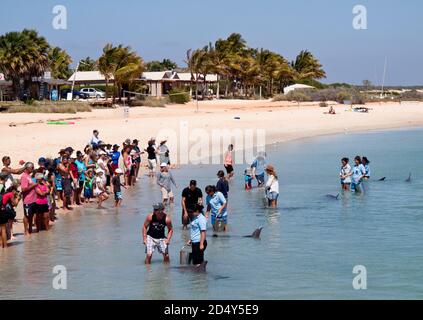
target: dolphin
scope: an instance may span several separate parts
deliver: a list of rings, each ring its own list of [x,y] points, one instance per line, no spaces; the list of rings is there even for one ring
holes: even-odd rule
[[[339,195],[339,193],[335,196],[331,194],[327,194],[326,197],[329,199],[335,200],[339,200],[340,193]]]
[[[407,182],[411,182],[412,180],[412,175],[413,174],[409,173],[409,177],[404,181]]]
[[[379,181],[385,181],[386,179],[386,177],[384,177],[378,180]]]
[[[260,239],[262,228],[263,230],[263,227],[259,227],[261,228],[256,229],[251,235],[241,236],[243,238],[247,238]],[[223,235],[213,234],[213,238],[227,238],[232,237],[229,235]]]

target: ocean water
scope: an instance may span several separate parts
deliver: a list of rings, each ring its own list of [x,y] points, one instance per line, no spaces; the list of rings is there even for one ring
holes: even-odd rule
[[[228,238],[212,238],[209,230],[206,258],[209,262],[207,273],[195,273],[179,269],[179,251],[189,235],[180,228],[180,193],[191,178],[197,179],[201,187],[216,182],[215,175],[219,166],[189,166],[173,172],[179,185],[177,203],[168,212],[173,215],[175,232],[170,249],[171,266],[164,266],[160,256],[155,255],[151,267],[144,266],[144,247],[141,240],[141,226],[154,201],[160,201],[160,192],[154,182],[144,176],[136,189],[126,194],[124,208],[99,211],[93,208],[87,208],[62,216],[52,231],[37,235],[0,253],[0,299],[248,299],[422,299],[423,293],[423,129],[327,136],[268,146],[269,162],[275,165],[279,174],[281,191],[278,209],[269,209],[264,206],[262,190],[244,191],[242,172],[246,166],[236,166],[237,177],[230,183],[229,217],[230,229]],[[341,156],[353,157],[357,154],[366,156],[371,160],[372,180],[366,183],[364,194],[341,193],[339,201],[328,199],[326,195],[340,193],[338,174]],[[53,290],[53,267],[57,265],[64,265],[67,271],[67,290]],[[367,290],[354,290],[352,283],[354,278],[353,269],[358,264],[367,269]],[[240,236],[249,234],[258,226],[264,227],[260,241]],[[404,182],[411,171],[413,179],[411,183]],[[376,181],[382,177],[387,177],[385,182]]]

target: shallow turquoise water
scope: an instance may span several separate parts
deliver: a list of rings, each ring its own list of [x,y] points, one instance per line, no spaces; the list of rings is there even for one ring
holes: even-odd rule
[[[0,298],[103,299],[395,299],[423,298],[423,130],[418,129],[313,138],[268,147],[269,160],[278,168],[281,186],[280,209],[274,210],[264,208],[262,190],[244,192],[241,173],[231,182],[229,217],[231,238],[210,238],[206,255],[209,265],[207,274],[184,272],[176,268],[179,262],[179,251],[186,236],[181,230],[179,196],[173,210],[174,214],[175,233],[170,252],[172,261],[171,267],[164,266],[156,255],[153,264],[149,269],[143,264],[144,248],[141,243],[140,229],[151,203],[160,200],[160,193],[155,184],[144,177],[137,188],[126,195],[125,206],[118,211],[114,209],[100,211],[90,208],[61,217],[53,231],[40,235],[0,253]],[[366,155],[372,162],[372,172],[374,180],[366,183],[364,195],[343,194],[338,202],[324,196],[339,193],[339,159],[344,156],[352,158],[357,154]],[[201,186],[215,182],[216,166],[195,166],[173,171],[181,189],[192,178],[196,178]],[[68,289],[60,291],[52,289],[53,269],[54,265],[65,265],[68,275]],[[352,271],[355,265],[364,265],[367,270],[367,290],[355,291],[352,286],[354,275]],[[249,234],[258,226],[264,226],[261,241],[236,236]],[[413,175],[413,182],[405,183],[410,171]],[[374,181],[385,175],[388,179],[384,182]],[[237,166],[235,171],[242,173],[245,166]]]

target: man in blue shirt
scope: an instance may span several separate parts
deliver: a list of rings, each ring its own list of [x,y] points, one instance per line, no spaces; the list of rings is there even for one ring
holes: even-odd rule
[[[193,209],[188,209],[188,214],[190,218],[191,222],[191,239],[189,243],[192,247],[192,257],[194,265],[199,266],[204,262],[204,252],[207,246],[206,234],[207,226],[207,221],[206,217],[202,213],[204,208],[201,204],[196,204]]]
[[[210,186],[206,187],[205,191],[207,195],[206,200],[207,209],[206,216],[207,219],[211,212],[211,222],[215,230],[218,229],[216,222],[222,222],[224,226],[224,230],[226,231],[227,221],[227,209],[226,211],[227,203],[226,199],[221,192],[218,192],[216,186]]]
[[[251,166],[253,178],[254,177],[257,179],[258,187],[262,187],[264,185],[265,179],[266,156],[264,152],[260,152],[254,160]]]

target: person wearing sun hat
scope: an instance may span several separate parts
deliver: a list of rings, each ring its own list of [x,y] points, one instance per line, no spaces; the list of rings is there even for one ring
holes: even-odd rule
[[[159,155],[159,162],[161,163],[165,163],[168,165],[170,165],[170,153],[169,149],[166,144],[167,143],[167,139],[165,139],[161,141],[159,146],[157,150],[157,154]]]
[[[121,169],[117,168],[114,172],[114,175],[112,179],[112,183],[114,195],[115,203],[115,207],[120,207],[123,199],[121,189],[121,187],[124,187],[126,190],[126,187],[121,183],[120,176],[123,175],[123,171]]]
[[[94,181],[95,186],[94,189],[94,196],[97,197],[98,205],[98,209],[104,209],[104,207],[102,207],[102,203],[108,199],[109,197],[107,192],[105,188],[103,177],[104,173],[101,169],[98,169],[94,172],[96,173],[96,177]]]
[[[268,175],[268,179],[265,186],[266,198],[267,196],[269,206],[272,207],[277,207],[278,200],[279,194],[279,187],[278,176],[274,167],[274,166],[269,164],[268,166],[267,164],[265,171]]]

